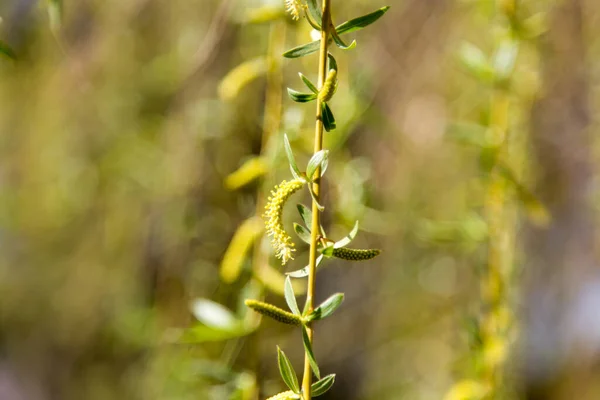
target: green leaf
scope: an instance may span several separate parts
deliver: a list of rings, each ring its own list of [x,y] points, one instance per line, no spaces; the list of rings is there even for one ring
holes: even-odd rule
[[[347,21],[341,24],[335,28],[339,35],[352,32],[363,28],[375,22],[381,17],[389,10],[390,6],[385,6],[369,14],[364,15],[360,17]]]
[[[459,60],[465,68],[468,71],[477,78],[485,82],[492,82],[494,79],[494,71],[486,55],[477,47],[472,44],[464,42],[459,49]]]
[[[5,56],[13,60],[16,60],[16,54],[9,45],[4,42],[0,40],[0,54]]]
[[[318,5],[316,0],[307,0],[308,9],[311,15],[314,19],[314,20],[319,22],[318,23],[319,28],[315,29],[320,30],[322,18],[322,11],[321,9]]]
[[[336,45],[340,48],[344,50],[348,50],[352,49],[357,46],[356,45],[356,40],[353,40],[351,44],[349,45],[344,42],[340,37],[336,31],[334,27],[331,32],[331,35]]]
[[[505,79],[509,77],[513,70],[519,49],[519,43],[515,40],[503,40],[500,44],[492,60],[494,70],[498,78]]]
[[[324,102],[322,104],[321,102],[322,112],[322,119],[323,125],[326,131],[329,132],[336,129],[336,122],[332,112],[328,104]]]
[[[328,159],[329,151],[327,150],[320,150],[312,156],[307,165],[306,172],[308,179],[312,180],[315,173],[318,168],[321,167],[324,162]]]
[[[296,179],[300,179],[301,172],[298,167],[294,157],[292,149],[288,139],[287,134],[284,134],[284,146],[288,160],[291,172]]]
[[[48,13],[50,25],[50,28],[52,32],[56,33],[60,27],[62,22],[63,8],[62,0],[49,0],[48,5]]]
[[[327,257],[331,257],[333,256],[334,246],[328,246],[321,250],[322,255]]]
[[[297,376],[295,372],[291,363],[283,351],[277,345],[278,359],[278,364],[281,376],[287,386],[295,393],[299,393],[299,388]]]
[[[293,48],[283,53],[283,56],[287,58],[297,58],[305,56],[314,53],[318,51],[320,47],[320,41],[313,41],[313,42],[301,45]]]
[[[314,93],[318,95],[319,92],[315,85],[305,76],[301,73],[299,71],[299,75],[302,80],[309,89]]]
[[[314,203],[317,207],[320,212],[324,211],[324,207],[319,203],[317,198],[314,192],[311,184],[306,185],[308,186],[309,192]]]
[[[354,226],[347,236],[340,240],[335,243],[333,247],[336,248],[344,247],[350,243],[356,236],[358,232],[359,227],[359,223],[360,222],[356,221]]]
[[[312,212],[309,208],[302,204],[297,204],[297,208],[300,215],[305,225],[305,226],[309,233],[311,232],[312,218]]]
[[[320,320],[326,318],[332,314],[342,304],[344,297],[344,293],[337,293],[331,296],[317,307],[313,311],[308,317],[309,321]]]
[[[327,392],[333,385],[335,381],[335,374],[331,374],[324,377],[311,385],[311,396],[316,397],[321,395]]]
[[[316,99],[317,95],[313,93],[304,93],[296,91],[288,87],[287,91],[290,98],[294,101],[300,103],[304,103],[312,101]]]
[[[293,313],[300,316],[300,312],[297,303],[293,288],[291,283],[291,279],[288,275],[285,279],[284,290],[284,296],[288,305],[288,306]]]
[[[333,55],[330,53],[328,53],[328,69],[338,71],[338,67],[337,62]]]
[[[304,241],[305,243],[310,244],[311,240],[310,232],[304,227],[296,223],[294,223],[294,230],[300,239]]]
[[[308,265],[303,268],[299,270],[293,271],[285,274],[293,278],[303,278],[308,276],[309,272],[309,267]],[[318,268],[322,262],[325,256],[321,255],[317,258],[316,263],[316,267]]]
[[[304,344],[305,352],[308,357],[311,368],[318,379],[320,379],[320,371],[313,352],[312,345],[309,339],[307,330],[305,326],[302,326],[303,344]]]

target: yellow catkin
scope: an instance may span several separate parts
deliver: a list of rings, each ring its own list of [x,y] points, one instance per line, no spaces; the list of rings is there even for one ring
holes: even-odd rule
[[[331,100],[337,89],[337,71],[332,69],[328,74],[324,84],[320,91],[318,96],[320,101],[325,102]]]
[[[354,261],[362,261],[371,259],[377,256],[382,252],[378,249],[357,249],[341,248],[337,248],[333,250],[332,255],[337,258]]]
[[[272,191],[265,208],[265,212],[264,216],[265,220],[267,234],[271,237],[271,242],[276,251],[276,256],[282,260],[284,266],[290,259],[293,259],[294,245],[291,237],[285,230],[282,217],[283,213],[283,207],[290,196],[304,186],[305,182],[299,178],[288,182],[284,180]]]
[[[259,301],[249,299],[245,301],[246,306],[261,314],[269,317],[279,322],[290,325],[302,325],[302,320],[300,316],[291,313],[283,310],[271,304],[266,303]]]
[[[266,400],[289,400],[300,399],[300,396],[296,394],[290,390],[290,391],[283,392],[269,398]]]
[[[303,1],[299,0],[287,0],[285,1],[286,5],[286,9],[292,16],[293,20],[298,20],[300,16],[300,13],[304,7]]]

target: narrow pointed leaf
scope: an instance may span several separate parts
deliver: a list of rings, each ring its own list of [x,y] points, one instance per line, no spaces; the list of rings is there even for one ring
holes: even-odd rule
[[[306,228],[301,225],[294,223],[294,230],[298,237],[303,241],[308,244],[310,244],[311,238],[310,233]]]
[[[337,71],[338,69],[337,61],[331,53],[328,53],[328,70],[333,70]]]
[[[311,232],[310,228],[312,223],[312,212],[309,208],[302,204],[297,204],[297,208],[300,215],[304,223],[306,228],[309,233]]]
[[[301,172],[298,167],[288,138],[286,134],[284,134],[284,146],[288,160],[290,168],[290,169],[295,178],[298,179],[300,176]]]
[[[304,93],[296,91],[292,89],[288,88],[287,91],[290,98],[294,101],[300,103],[304,103],[312,101],[316,99],[317,95],[313,93]]]
[[[0,55],[2,55],[13,60],[16,60],[16,54],[9,45],[4,42],[0,40]]]
[[[327,392],[333,385],[335,381],[335,374],[331,374],[324,377],[311,385],[311,396],[315,397],[319,396]]]
[[[309,192],[314,203],[317,206],[318,210],[322,212],[325,208],[319,203],[314,192],[311,184],[306,185],[308,186]]]
[[[308,317],[309,321],[319,320],[323,319],[331,315],[342,304],[344,297],[344,293],[337,293],[331,296],[317,307],[313,311]]]
[[[291,49],[282,54],[287,58],[297,58],[305,56],[314,53],[318,51],[320,47],[320,41],[313,41],[313,42],[298,46]]]
[[[305,326],[303,326],[302,329],[303,340],[305,352],[308,357],[311,368],[315,376],[320,380],[320,371],[313,352],[312,345],[309,339],[307,330]]]
[[[309,11],[305,9],[305,15],[307,20],[314,30],[321,31],[321,24],[315,20]]]
[[[293,271],[286,274],[292,278],[303,278],[308,276],[309,272],[309,267],[308,265],[303,268],[299,270]],[[321,255],[317,258],[316,263],[316,267],[318,268],[322,262],[325,256]]]
[[[299,71],[299,75],[302,80],[309,89],[314,93],[318,95],[319,92],[316,86],[305,76],[301,73]]]
[[[291,280],[289,276],[288,275],[285,279],[284,290],[284,295],[289,308],[294,314],[299,315],[300,315],[300,313],[292,285]]]
[[[318,5],[316,0],[307,0],[308,9],[311,15],[314,19],[314,20],[319,22],[319,26],[320,28],[320,23],[322,20],[322,11],[320,7]]]
[[[336,122],[332,112],[328,104],[323,102],[322,104],[321,102],[322,108],[322,119],[323,125],[326,131],[329,132],[336,129]]]
[[[281,376],[287,386],[295,393],[299,393],[299,386],[297,376],[295,372],[291,363],[283,351],[277,346],[278,358],[278,364]]]
[[[346,33],[352,32],[363,28],[375,22],[389,10],[390,6],[385,6],[371,13],[345,22],[336,27],[336,30],[339,35]]]
[[[484,82],[492,82],[495,78],[495,72],[490,62],[487,57],[479,48],[472,44],[464,42],[459,49],[458,57],[464,68],[475,77]]]
[[[333,247],[335,248],[339,248],[347,246],[356,236],[358,232],[359,227],[359,223],[360,222],[356,221],[354,226],[347,236],[340,240],[335,243]]]
[[[353,40],[350,45],[346,44],[340,37],[334,28],[331,32],[331,35],[336,45],[340,48],[344,50],[348,50],[352,49],[356,46],[356,42],[357,41]]]
[[[330,151],[326,150],[320,150],[312,156],[307,165],[306,172],[308,178],[312,180],[316,171],[328,157]]]

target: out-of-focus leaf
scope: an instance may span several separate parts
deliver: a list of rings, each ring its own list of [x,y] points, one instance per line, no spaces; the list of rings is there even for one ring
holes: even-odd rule
[[[234,190],[242,187],[250,183],[267,172],[268,168],[266,161],[263,157],[252,157],[243,163],[242,166],[232,173],[227,176],[225,180],[225,186],[230,190]]]
[[[300,315],[300,312],[297,303],[292,284],[290,277],[286,276],[285,280],[284,289],[284,293],[287,304],[291,311],[296,315]]]
[[[193,301],[191,309],[194,316],[201,322],[207,326],[213,328],[225,330],[230,330],[239,327],[239,321],[235,315],[230,310],[223,306],[210,300],[200,298]]]
[[[278,358],[278,364],[281,376],[284,381],[290,390],[298,394],[300,390],[298,382],[297,376],[290,361],[282,350],[277,346]]]
[[[306,326],[302,326],[302,330],[303,342],[305,350],[305,353],[308,357],[309,362],[312,370],[315,376],[320,380],[320,371],[313,352],[312,345],[309,338]]]
[[[283,6],[271,6],[265,5],[265,6],[248,10],[242,19],[242,23],[257,24],[266,23],[285,18],[285,10]]]
[[[283,274],[268,264],[264,264],[258,268],[255,268],[254,275],[265,287],[269,291],[278,295],[283,296],[284,294],[284,284],[285,278]],[[296,280],[292,282],[295,294],[304,294],[306,291],[306,282]],[[295,276],[290,275],[291,277]]]
[[[547,227],[551,220],[551,216],[549,212],[542,202],[523,184],[519,180],[511,169],[504,165],[500,165],[501,171],[506,179],[512,184],[521,203],[525,210],[527,217],[536,225],[540,227]]]
[[[257,217],[253,217],[244,221],[240,226],[234,235],[223,257],[220,268],[220,275],[222,280],[226,283],[232,283],[237,279],[241,271],[247,253],[256,238],[260,235],[264,228],[261,220]]]
[[[313,397],[317,397],[327,392],[333,385],[335,381],[335,374],[331,374],[324,377],[311,385],[311,394]]]
[[[287,91],[290,98],[294,101],[299,103],[303,103],[312,101],[316,99],[317,95],[313,93],[304,93],[296,91],[288,87]]]
[[[233,69],[222,79],[218,87],[218,94],[222,100],[231,100],[237,97],[240,91],[249,83],[255,79],[265,74],[268,69],[268,64],[266,58],[261,56],[244,62]]]
[[[313,310],[313,312],[307,318],[312,321],[324,319],[331,315],[342,304],[344,297],[344,293],[336,293],[330,297]]]
[[[481,81],[490,83],[494,81],[495,77],[494,69],[485,54],[477,47],[470,43],[465,42],[460,46],[458,54],[459,60],[466,70]]]
[[[519,42],[511,39],[507,39],[501,42],[493,58],[493,66],[497,79],[506,79],[510,76],[514,69],[515,62],[519,51]]]
[[[329,132],[336,129],[336,122],[333,114],[328,104],[324,102],[322,104],[321,102],[322,108],[322,117],[323,125],[326,131]]]
[[[379,9],[374,12],[352,19],[341,24],[335,28],[338,34],[350,33],[363,28],[375,22],[381,17],[389,10],[390,6],[386,6]]]
[[[478,147],[490,147],[492,143],[490,136],[488,127],[479,124],[468,122],[450,122],[446,129],[446,134],[448,138],[462,144],[475,146]]]
[[[207,342],[222,341],[244,336],[245,336],[253,332],[257,327],[251,328],[244,327],[241,323],[237,328],[228,330],[220,329],[198,324],[197,325],[179,332],[174,339],[168,339],[169,342],[182,343],[202,343]]]
[[[2,55],[6,57],[11,59],[16,60],[16,54],[9,45],[4,42],[0,40],[0,55]]]
[[[489,392],[489,388],[479,382],[472,380],[463,380],[456,383],[449,391],[444,398],[444,400],[480,400],[484,398]]]
[[[52,32],[56,33],[60,28],[62,23],[63,5],[62,0],[49,0],[47,8],[49,18],[50,28]]]

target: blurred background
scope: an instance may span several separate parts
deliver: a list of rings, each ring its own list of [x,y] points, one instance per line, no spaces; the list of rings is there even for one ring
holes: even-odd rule
[[[312,40],[308,23],[285,16],[283,0],[1,0],[0,15],[0,400],[90,399],[264,399],[285,389],[277,370],[275,346],[282,346],[299,372],[303,358],[300,332],[245,312],[244,298],[263,298],[284,308],[282,270],[262,236],[261,210],[273,184],[290,177],[281,138],[287,133],[301,165],[311,156],[314,105],[293,103],[285,94],[285,87],[301,90],[300,71],[316,83],[317,54],[294,60],[281,57],[284,50]],[[358,219],[361,229],[352,247],[381,247],[383,255],[366,263],[328,262],[318,274],[317,303],[335,292],[346,292],[345,302],[333,317],[316,325],[315,351],[323,373],[337,373],[336,385],[322,399],[443,399],[456,382],[477,377],[478,325],[482,312],[479,281],[486,264],[485,175],[481,166],[492,88],[469,72],[468,42],[490,57],[497,47],[503,24],[493,0],[332,0],[336,24],[390,4],[391,10],[375,24],[345,37],[358,40],[356,50],[334,50],[339,66],[340,86],[331,104],[339,127],[324,138],[332,154],[324,184],[324,224],[333,239],[344,237]],[[600,2],[593,0],[522,0],[518,11],[533,29],[521,42],[510,91],[510,160],[519,188],[509,196],[516,216],[510,220],[516,257],[508,279],[507,304],[517,318],[511,325],[501,399],[600,399],[600,275],[598,255],[598,109],[600,98]],[[307,245],[296,239],[297,255],[284,271],[302,268],[308,259]],[[293,204],[311,199],[298,193],[285,212],[286,223],[300,220]],[[302,301],[303,281],[295,280],[296,291]],[[477,393],[465,393],[453,399],[477,399]]]

